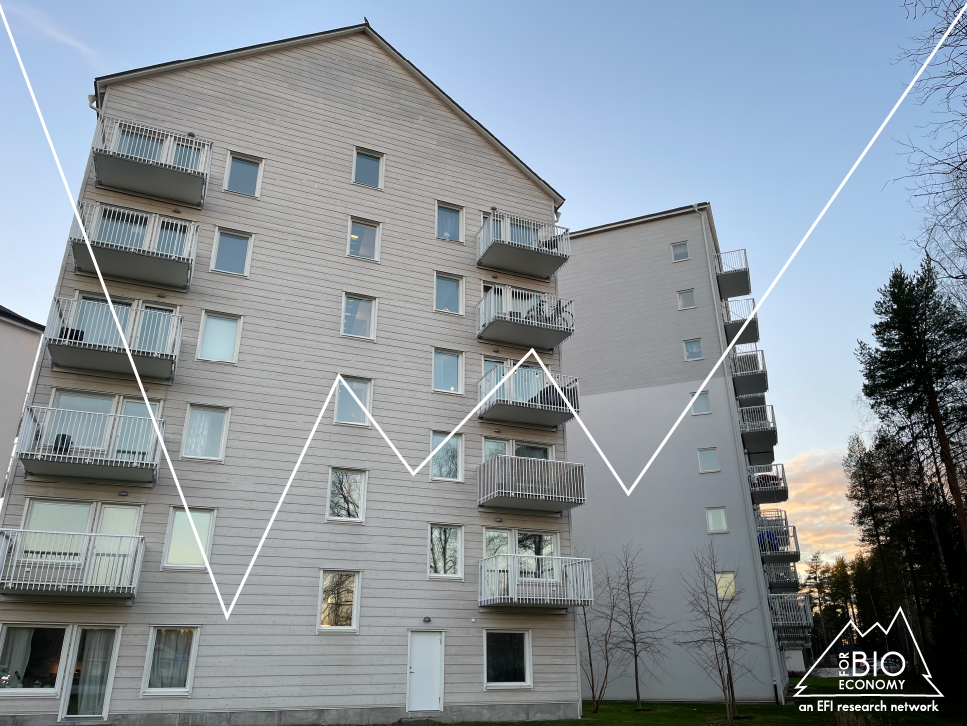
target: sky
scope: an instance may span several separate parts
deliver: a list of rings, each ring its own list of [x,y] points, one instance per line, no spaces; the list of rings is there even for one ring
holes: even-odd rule
[[[376,30],[567,198],[560,224],[578,229],[702,201],[711,202],[721,247],[748,250],[754,296],[765,290],[916,71],[896,56],[924,21],[910,19],[897,1],[856,0],[846,3],[489,2],[485,5],[447,2],[190,2],[2,1],[72,190],[79,189],[96,119],[86,100],[98,75],[359,23],[365,15]],[[903,141],[921,138],[932,111],[908,98],[760,311],[760,326],[779,431],[778,460],[786,463],[790,479],[789,519],[798,526],[803,553],[850,554],[856,549],[840,462],[849,436],[861,425],[857,400],[862,381],[853,352],[858,339],[869,339],[873,302],[894,265],[917,265],[916,249],[907,241],[917,233],[920,216],[909,200]],[[38,321],[45,320],[64,255],[71,211],[12,52],[5,38],[0,49],[0,87],[6,89],[1,123],[7,144],[0,185],[0,304]]]

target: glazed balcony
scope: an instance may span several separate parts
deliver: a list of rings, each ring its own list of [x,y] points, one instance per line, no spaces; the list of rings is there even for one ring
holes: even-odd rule
[[[542,368],[520,367],[485,401],[478,414],[478,419],[552,427],[568,422],[573,416],[568,404],[579,414],[579,401],[578,378],[556,374],[554,378],[567,400],[561,396]],[[478,382],[478,400],[482,401],[497,385],[505,375],[503,367],[497,367],[485,374]]]
[[[769,594],[768,599],[774,628],[780,628],[807,629],[813,627],[813,617],[808,594],[804,593],[797,593],[793,594]]]
[[[776,592],[798,592],[801,585],[795,563],[789,562],[787,563],[777,563],[764,565],[764,570],[766,577],[767,583],[771,591]]]
[[[541,278],[548,278],[568,261],[570,254],[569,230],[551,223],[537,221],[495,210],[485,220],[477,235],[478,265]]]
[[[740,298],[736,299],[722,300],[723,319],[728,342],[731,343],[746,320],[750,317],[755,306],[754,298]],[[752,318],[749,324],[738,339],[737,344],[740,345],[756,343],[760,340],[757,316]]]
[[[109,305],[105,301],[90,299],[54,298],[45,331],[46,347],[52,364],[62,369],[96,371],[134,377]],[[182,317],[169,309],[150,307],[135,309],[128,304],[114,303],[115,310],[122,326],[138,371],[142,378],[165,382],[173,379],[179,353],[182,333]]]
[[[797,562],[800,558],[800,550],[795,526],[789,526],[784,510],[762,510],[758,516],[757,527],[757,541],[763,563]]]
[[[17,442],[17,455],[26,472],[31,475],[61,477],[93,481],[122,482],[149,485],[156,481],[162,448],[149,418],[29,406],[24,414]],[[158,420],[159,429],[164,436],[164,420]]]
[[[136,122],[99,115],[92,150],[97,186],[200,208],[204,202],[210,171],[212,143],[195,137],[193,133],[181,133],[149,126]]]
[[[725,299],[747,295],[751,294],[751,285],[746,251],[742,249],[716,254],[714,260],[717,279],[721,298]]]
[[[585,503],[585,493],[583,464],[509,456],[497,456],[483,463],[478,467],[478,506],[508,508],[549,512],[562,512]]]
[[[0,529],[0,592],[23,595],[83,595],[125,597],[130,598],[136,595],[144,551],[144,538],[139,536]]]
[[[593,602],[593,588],[591,559],[510,554],[493,556],[479,561],[478,602],[480,606],[567,607],[590,606]]]
[[[788,485],[783,463],[755,466],[750,466],[748,470],[750,487],[752,500],[754,504],[776,503],[788,500]]]
[[[198,227],[196,223],[166,216],[98,203],[84,202],[78,206],[100,270],[105,277],[185,290],[189,288],[196,252]],[[91,255],[84,241],[82,229],[75,217],[69,237],[69,247],[75,271],[96,275]]]
[[[758,406],[742,407],[738,409],[740,430],[745,450],[751,453],[768,452],[778,443],[776,422],[772,405]]]
[[[729,365],[736,397],[745,397],[765,394],[768,390],[768,375],[763,351],[754,348],[750,349],[742,349],[735,347],[729,359]]]
[[[525,348],[535,348],[549,350],[560,344],[574,332],[573,302],[548,293],[542,293],[506,285],[495,285],[485,292],[477,307],[477,339],[503,343]]]

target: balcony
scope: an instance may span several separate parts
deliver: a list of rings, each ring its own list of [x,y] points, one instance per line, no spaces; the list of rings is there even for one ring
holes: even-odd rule
[[[149,418],[35,407],[28,407],[25,411],[17,442],[17,455],[26,472],[30,475],[149,485],[156,481],[162,448]],[[164,435],[164,421],[158,420],[159,427]]]
[[[578,379],[572,376],[554,375],[555,380],[568,400],[563,399],[542,368],[521,366],[485,401],[478,414],[479,419],[551,427],[560,425],[571,419],[573,415],[567,404],[579,413],[579,402]],[[505,375],[503,367],[496,367],[478,381],[478,400],[482,401],[497,385]]]
[[[590,559],[525,555],[496,555],[479,561],[478,598],[479,606],[568,607],[590,606],[593,602],[593,585]]]
[[[733,351],[729,360],[729,365],[736,397],[752,396],[765,394],[768,390],[768,375],[763,351],[754,348],[741,350],[737,347]]]
[[[813,624],[813,616],[809,600],[808,594],[804,593],[794,594],[768,594],[769,605],[772,616],[774,628],[791,628],[796,629],[811,628]]]
[[[121,119],[99,116],[92,149],[97,186],[201,208],[204,202],[210,170],[212,143],[195,137],[193,133],[182,134]]]
[[[478,466],[478,506],[497,507],[549,512],[562,512],[585,503],[585,496],[583,464],[509,456],[498,456]]]
[[[748,262],[745,249],[718,253],[714,259],[717,279],[721,298],[725,299],[747,295],[751,294],[751,287]]]
[[[748,472],[752,500],[754,504],[776,503],[788,500],[788,486],[783,463],[766,465],[750,466]]]
[[[728,342],[731,343],[746,320],[750,317],[755,306],[754,298],[741,298],[739,299],[722,301],[723,319]],[[759,331],[757,317],[753,317],[749,324],[737,341],[738,345],[757,343],[759,339]]]
[[[797,592],[800,588],[800,583],[796,566],[792,561],[787,563],[782,563],[768,564],[764,565],[764,570],[769,588],[774,592]]]
[[[92,595],[97,596],[134,597],[137,589],[144,551],[144,538],[139,536],[0,529],[0,592],[11,594]]]
[[[92,299],[54,298],[45,332],[47,351],[52,363],[61,369],[105,372],[133,377],[133,373],[108,304],[101,300]],[[125,334],[138,370],[142,378],[165,382],[173,379],[179,353],[182,333],[182,318],[170,309],[158,307],[133,308],[129,303],[116,303],[114,307]]]
[[[767,466],[773,464],[775,460],[774,448],[770,448],[765,451],[752,453],[753,452],[746,452],[748,463],[751,466]]]
[[[195,258],[198,232],[198,225],[194,222],[104,204],[85,202],[78,207],[102,276],[188,290]],[[69,246],[75,271],[96,275],[91,255],[83,238],[83,232],[75,217],[69,237]]]
[[[763,510],[759,515],[757,525],[757,540],[762,561],[768,563],[797,562],[800,558],[800,552],[796,528],[789,526],[785,512],[781,510]]]
[[[736,400],[739,408],[746,408],[756,406],[762,406],[766,405],[765,393],[759,394],[752,394],[740,396],[736,396]]]
[[[535,348],[549,350],[560,344],[574,332],[573,302],[547,293],[541,293],[505,285],[494,285],[486,292],[477,306],[477,339],[504,343],[525,348]]]
[[[491,215],[485,218],[483,225],[477,234],[478,265],[541,278],[548,278],[568,261],[570,254],[569,230],[550,223],[541,222],[494,210]]]
[[[744,447],[749,453],[769,452],[778,442],[776,422],[774,416],[773,405],[742,407],[738,409],[739,419],[739,425]]]

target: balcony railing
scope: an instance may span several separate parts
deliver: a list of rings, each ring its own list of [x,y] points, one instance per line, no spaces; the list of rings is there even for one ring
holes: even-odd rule
[[[715,256],[715,266],[721,298],[725,299],[750,294],[751,290],[749,268],[745,249],[722,252]]]
[[[736,345],[729,359],[729,365],[736,396],[740,397],[765,393],[768,389],[768,375],[763,351],[753,347],[751,349]]]
[[[800,586],[800,582],[795,563],[791,562],[784,563],[772,563],[763,565],[768,585],[772,591],[788,591],[795,592],[799,590]]]
[[[569,231],[552,223],[533,220],[495,210],[485,220],[477,235],[478,264],[487,267],[506,270],[536,277],[548,278],[568,261],[570,254]]]
[[[764,563],[795,562],[800,559],[800,551],[796,529],[780,520],[765,520],[760,518],[757,528],[757,537],[761,558]]]
[[[568,402],[579,413],[579,401],[578,378],[555,374],[554,379],[562,390],[567,401],[560,395],[547,375],[541,368],[521,366],[485,402],[478,415],[480,419],[512,422],[548,426],[557,426],[571,419],[573,415],[567,406]],[[483,400],[497,385],[505,375],[504,367],[496,367],[484,375],[478,382],[478,400]]]
[[[593,588],[591,560],[565,557],[518,555],[496,555],[479,561],[479,606],[501,605],[541,607],[590,606],[593,602]]]
[[[574,302],[548,293],[542,293],[506,285],[495,285],[486,292],[477,306],[478,339],[502,342],[526,348],[552,349],[574,333]]]
[[[198,225],[193,222],[157,214],[92,202],[81,202],[79,209],[102,275],[188,290],[197,246]],[[69,246],[75,270],[91,274],[96,272],[83,237],[83,230],[75,217],[70,231]]]
[[[483,506],[559,512],[584,504],[585,496],[583,464],[509,456],[499,456],[482,463],[478,468],[478,505]]]
[[[769,451],[778,443],[777,428],[772,405],[743,407],[738,409],[740,430],[745,449],[749,452],[764,452]]]
[[[156,480],[161,453],[161,446],[150,419],[137,417],[38,407],[29,407],[25,410],[17,442],[17,455],[28,474],[47,476],[82,477],[88,479],[150,483]],[[158,423],[163,437],[164,421],[159,419]]]
[[[813,624],[813,617],[808,594],[804,593],[794,594],[769,594],[768,599],[774,627],[779,628],[811,628]]]
[[[141,569],[144,550],[144,538],[139,536],[0,529],[0,590],[7,593],[45,593],[66,595],[135,596]]]
[[[54,298],[45,331],[48,353],[53,363],[60,367],[94,370],[131,375],[130,365],[108,304],[104,301],[91,299]],[[141,376],[168,381],[173,377],[179,353],[182,333],[182,317],[169,309],[158,307],[133,308],[129,305],[115,303],[115,309]]]
[[[210,171],[212,143],[195,137],[193,133],[179,133],[131,121],[99,115],[92,149],[98,185],[147,196],[199,207],[203,204]]]
[[[752,499],[755,504],[774,503],[788,500],[788,486],[783,464],[777,463],[768,465],[750,466],[748,470],[750,487]]]
[[[723,320],[727,336],[730,343],[735,338],[744,322],[750,317],[755,306],[754,298],[740,298],[738,299],[730,299],[722,301]],[[737,344],[747,344],[759,342],[759,334],[757,315],[750,322],[738,340]]]

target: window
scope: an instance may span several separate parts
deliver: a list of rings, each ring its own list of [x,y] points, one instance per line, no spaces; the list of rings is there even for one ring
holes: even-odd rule
[[[715,572],[717,593],[718,599],[730,599],[736,597],[737,593],[736,581],[734,572]]]
[[[199,627],[157,626],[150,629],[145,668],[142,685],[142,695],[161,696],[190,696],[197,650]]]
[[[442,204],[437,204],[437,237],[442,239],[454,241],[462,241],[462,209]]]
[[[69,698],[65,698],[66,708],[64,716],[97,716],[106,720],[108,708],[108,694],[114,673],[119,641],[119,629],[112,627],[75,627],[73,641],[72,655],[65,670],[72,678],[71,692]]]
[[[236,363],[237,359],[241,326],[241,318],[227,315],[212,313],[205,311],[202,316],[201,327],[196,358],[202,360]]]
[[[692,411],[693,415],[711,414],[711,410],[709,398],[709,393],[706,391],[700,393],[694,400],[692,406]]]
[[[338,389],[334,419],[335,423],[369,426],[369,421],[365,413],[371,408],[371,381],[363,379],[351,378],[343,378],[346,385],[340,385]],[[355,395],[359,402],[346,390],[347,386]]]
[[[550,447],[545,445],[523,443],[519,441],[515,443],[514,456],[523,458],[538,459],[546,460],[552,458],[550,455]]]
[[[181,457],[214,460],[220,460],[224,458],[229,419],[230,409],[201,406],[189,404],[183,439]]]
[[[65,658],[66,626],[31,625],[5,625],[0,633],[0,695],[26,695],[20,689],[31,689],[28,695],[53,695],[57,692],[61,661]],[[18,689],[12,693],[6,689]]]
[[[687,242],[679,242],[671,245],[673,256],[673,262],[688,260],[689,256]]]
[[[698,360],[703,358],[701,339],[685,340],[684,342],[685,360],[689,361],[692,360]]]
[[[210,270],[243,276],[249,275],[250,252],[252,245],[252,239],[250,235],[232,232],[217,230],[210,268]]]
[[[707,473],[720,471],[717,455],[717,448],[698,449],[700,469],[700,473]]]
[[[354,522],[363,522],[364,514],[365,489],[368,474],[364,471],[350,470],[333,468],[330,473],[328,495],[327,520]]]
[[[373,339],[375,334],[376,299],[372,298],[353,295],[346,293],[344,297],[342,334],[348,336]]]
[[[459,526],[430,524],[429,531],[428,577],[432,579],[441,578],[462,578],[462,538],[463,528]]]
[[[438,479],[458,481],[462,481],[462,434],[454,434],[432,458],[431,467],[431,479]],[[434,451],[445,440],[448,434],[435,431],[432,436],[432,447]]]
[[[678,301],[679,309],[682,310],[688,309],[696,307],[695,300],[694,289],[678,291]]]
[[[339,632],[354,633],[358,631],[359,591],[360,572],[323,571],[321,575],[320,590],[320,614],[317,632]]]
[[[204,559],[196,541],[184,507],[176,506],[170,509],[162,569],[205,569]],[[210,554],[215,515],[215,510],[190,508],[191,518],[205,551],[205,558]]]
[[[225,190],[253,197],[259,197],[260,191],[262,168],[262,161],[256,158],[239,155],[232,153],[229,159],[229,168],[224,187]]]
[[[462,390],[462,354],[456,352],[436,349],[433,355],[433,391],[461,394]]]
[[[505,631],[485,630],[486,689],[498,689],[531,688],[531,672],[530,631]]]
[[[556,579],[555,562],[552,558],[556,556],[558,533],[550,532],[537,532],[512,529],[485,529],[485,557],[501,555],[519,555],[518,566],[518,575],[520,579]]]
[[[706,508],[707,527],[708,533],[723,533],[728,532],[728,528],[726,514],[726,509],[723,507],[718,507],[714,508]]]
[[[354,257],[376,261],[379,256],[379,247],[381,226],[377,223],[351,219],[347,255]]]
[[[374,152],[368,152],[357,149],[354,162],[354,172],[353,179],[355,183],[375,188],[382,188],[382,156]]]
[[[434,310],[438,311],[456,314],[463,314],[463,307],[462,278],[436,273]]]
[[[546,444],[500,439],[484,438],[484,462],[496,457],[512,455],[517,457],[547,460],[553,460],[554,456],[553,446]]]
[[[503,440],[490,439],[484,438],[484,462],[488,461],[499,456],[507,456],[510,442]]]

